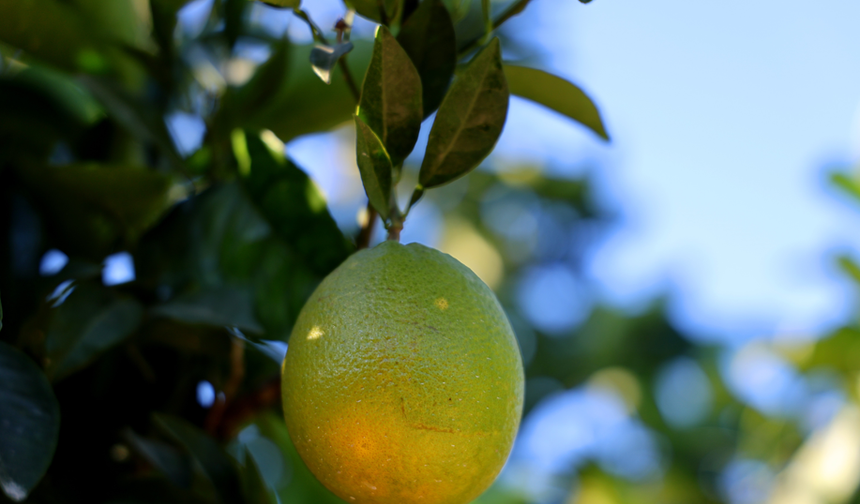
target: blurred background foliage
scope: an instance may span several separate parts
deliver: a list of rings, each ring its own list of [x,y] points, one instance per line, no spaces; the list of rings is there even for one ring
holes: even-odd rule
[[[317,483],[293,450],[280,413],[279,367],[294,318],[316,284],[354,250],[364,213],[341,218],[311,178],[285,154],[284,143],[305,134],[330,130],[350,120],[356,103],[340,68],[330,68],[333,83],[325,85],[308,62],[311,47],[270,31],[262,20],[300,2],[197,1],[187,6],[185,0],[29,0],[0,3],[0,411],[0,500],[54,503],[256,502],[331,503],[341,502]],[[780,338],[727,348],[678,331],[667,316],[663,298],[632,313],[592,303],[581,263],[613,223],[613,211],[596,200],[589,178],[554,178],[539,166],[497,166],[491,161],[469,176],[426,195],[417,208],[433,209],[442,221],[437,245],[472,268],[496,291],[515,328],[526,368],[526,410],[518,443],[499,481],[477,501],[482,504],[551,503],[860,502],[857,488],[860,475],[860,328],[852,324],[815,339]],[[459,50],[468,49],[483,32],[480,1],[448,0]],[[501,29],[505,60],[526,61],[535,56],[527,40]],[[371,41],[354,38],[347,65],[358,79],[369,62]],[[167,117],[195,117],[205,125],[200,140],[187,142],[190,133],[168,127]],[[199,27],[191,31],[176,22],[181,9],[198,11]],[[563,313],[547,313],[538,306],[549,294],[567,304]],[[344,181],[360,188],[353,159],[344,156]],[[847,275],[860,281],[860,267],[848,256],[839,259]],[[858,181],[841,174],[834,181],[856,197]],[[417,166],[410,158],[404,168],[404,181],[417,179]],[[354,133],[336,133],[351,153]],[[511,2],[493,2],[495,12],[510,13]],[[367,15],[366,1],[351,5]]]

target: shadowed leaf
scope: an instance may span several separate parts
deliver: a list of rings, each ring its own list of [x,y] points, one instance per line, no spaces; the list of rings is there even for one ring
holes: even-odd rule
[[[358,114],[365,124],[375,132],[385,147],[394,166],[399,166],[413,149],[418,137],[422,118],[422,101],[421,79],[409,57],[397,41],[384,26],[380,26],[377,31],[371,62],[366,73],[362,88]]]
[[[216,441],[207,435],[200,429],[180,418],[164,414],[154,414],[153,419],[157,427],[188,451],[191,456],[195,459],[217,492],[220,502],[226,504],[243,503],[242,488],[237,466],[233,460]]]
[[[46,337],[46,349],[49,362],[46,372],[55,380],[63,377],[89,363],[104,351],[120,342],[137,330],[143,315],[143,308],[135,299],[118,297],[112,291],[88,282],[84,282],[73,287],[74,289],[52,314]]]
[[[450,14],[440,0],[425,0],[403,25],[397,39],[414,64],[421,78],[423,115],[427,117],[438,108],[447,90],[455,71],[457,57],[456,36]]]
[[[51,462],[58,438],[60,415],[59,407],[51,387],[42,371],[22,352],[0,341],[0,487],[7,496],[15,501],[22,501],[40,480]]]
[[[500,43],[496,38],[472,59],[463,71],[459,73],[440,106],[430,134],[426,153],[419,174],[419,184],[425,188],[442,185],[464,175],[476,167],[493,149],[501,133],[506,119],[509,99],[508,89],[502,68]]]

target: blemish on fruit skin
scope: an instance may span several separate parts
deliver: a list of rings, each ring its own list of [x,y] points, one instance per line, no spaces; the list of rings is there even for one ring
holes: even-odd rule
[[[314,340],[318,339],[324,335],[324,333],[320,327],[318,326],[313,326],[310,331],[309,331],[307,336],[307,340]]]
[[[445,310],[449,307],[449,303],[448,302],[445,298],[439,298],[434,301],[435,306],[441,310]]]

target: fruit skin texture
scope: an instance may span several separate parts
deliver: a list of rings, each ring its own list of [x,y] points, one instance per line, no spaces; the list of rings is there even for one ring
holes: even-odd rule
[[[326,487],[350,504],[467,504],[491,485],[509,455],[521,419],[523,396],[523,368],[517,343],[508,321],[493,292],[472,271],[448,255],[421,245],[388,241],[355,254],[324,279],[303,308],[292,333],[282,370],[283,402],[288,430],[297,450],[310,470]]]

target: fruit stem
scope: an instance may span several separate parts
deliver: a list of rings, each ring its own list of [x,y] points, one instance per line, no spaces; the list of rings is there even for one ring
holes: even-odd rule
[[[400,235],[403,226],[401,222],[398,224],[392,224],[388,229],[388,233],[387,240],[400,241]]]

